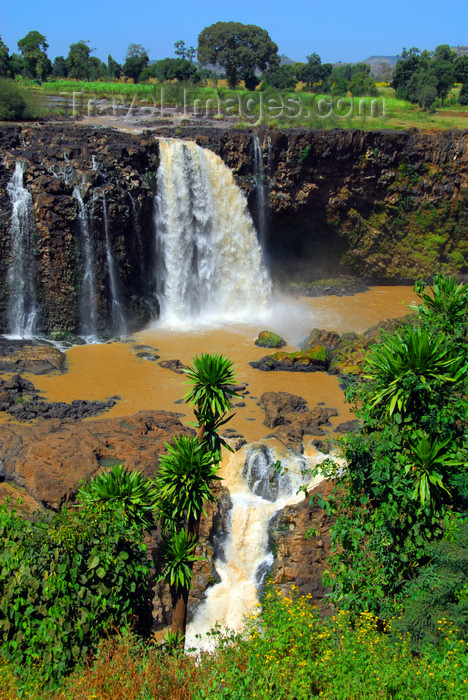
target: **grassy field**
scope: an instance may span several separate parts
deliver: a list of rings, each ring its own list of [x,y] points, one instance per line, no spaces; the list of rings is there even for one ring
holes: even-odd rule
[[[264,124],[271,128],[307,127],[312,128],[347,128],[373,130],[378,129],[404,129],[415,128],[427,130],[468,128],[468,106],[461,106],[456,98],[460,88],[455,87],[443,106],[439,106],[434,113],[424,111],[416,105],[395,98],[393,89],[386,86],[379,87],[379,97],[331,97],[327,95],[316,95],[298,90],[294,92],[273,91],[269,92],[249,92],[243,89],[229,90],[220,79],[216,85],[199,86],[174,82],[161,85],[153,83],[137,84],[121,82],[97,82],[93,83],[64,80],[45,83],[41,88],[30,86],[34,93],[50,98],[61,96],[63,101],[68,96],[70,106],[75,92],[75,102],[80,104],[80,115],[88,110],[89,100],[94,101],[94,117],[112,113],[116,104],[123,114],[133,103],[134,108],[145,108],[147,113],[154,109],[155,119],[163,116],[165,108],[172,108],[171,118],[190,119],[204,117],[216,121],[230,122],[236,128],[247,128]],[[59,115],[64,113],[63,107],[57,106],[56,111]]]

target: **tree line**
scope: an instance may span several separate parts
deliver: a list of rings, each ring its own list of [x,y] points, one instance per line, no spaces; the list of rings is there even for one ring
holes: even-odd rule
[[[160,82],[175,80],[196,83],[208,78],[217,79],[216,67],[222,68],[230,89],[235,89],[242,81],[247,90],[255,90],[261,83],[261,89],[294,90],[299,82],[305,91],[344,95],[349,92],[355,95],[376,95],[377,91],[370,67],[366,63],[348,64],[323,63],[316,51],[307,56],[307,62],[281,66],[277,44],[272,41],[267,31],[255,25],[248,25],[237,22],[218,22],[203,29],[199,34],[197,48],[187,47],[183,39],[175,42],[175,58],[169,57],[150,63],[148,50],[140,44],[132,43],[128,46],[122,65],[109,54],[106,62],[93,55],[94,50],[88,41],[83,40],[70,44],[68,56],[57,56],[53,62],[47,56],[48,43],[44,35],[34,29],[18,41],[18,53],[10,53],[0,36],[0,78],[27,78],[41,83],[49,79],[72,79],[88,81],[128,79],[136,83],[153,80]],[[415,48],[403,49],[396,65],[391,83],[398,98],[419,104],[422,109],[433,109],[437,101],[443,103],[456,81],[462,84],[459,96],[460,105],[468,104],[468,56],[458,56],[448,45],[442,44],[432,52]]]

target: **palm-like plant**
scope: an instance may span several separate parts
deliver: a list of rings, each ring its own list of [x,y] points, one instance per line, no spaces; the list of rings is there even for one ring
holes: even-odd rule
[[[459,324],[463,324],[466,333],[466,325],[468,318],[468,285],[461,284],[457,285],[455,278],[447,278],[444,274],[439,274],[434,277],[433,287],[428,288],[429,293],[425,291],[426,287],[426,283],[420,280],[415,283],[415,290],[423,302],[420,306],[416,307],[419,313],[424,316],[433,316],[440,326],[444,330],[453,332],[454,325]]]
[[[461,355],[454,355],[453,349],[443,346],[443,336],[435,340],[424,329],[408,329],[404,336],[396,333],[374,348],[368,361],[367,378],[376,382],[376,388],[370,405],[371,411],[378,407],[380,411],[392,416],[396,410],[401,414],[409,413],[419,403],[424,401],[424,397],[431,394],[435,387],[439,388],[457,382],[467,371]]]
[[[217,437],[216,431],[232,417],[225,418],[226,414],[230,409],[230,399],[238,395],[233,387],[234,377],[234,367],[232,361],[222,355],[212,354],[202,354],[193,358],[193,365],[185,369],[185,373],[188,379],[186,383],[191,386],[184,398],[185,402],[195,406],[194,413],[198,422],[198,438],[200,442],[204,440],[209,443],[210,449],[219,450],[220,444],[226,444]]]
[[[413,499],[420,499],[422,507],[427,503],[435,503],[436,495],[442,492],[451,495],[443,483],[443,472],[447,466],[461,464],[448,456],[448,446],[451,441],[450,437],[442,442],[436,439],[432,440],[422,431],[418,431],[413,439],[408,440],[408,446],[410,451],[409,462],[405,468],[406,474],[411,474],[414,479]]]
[[[114,503],[119,506],[129,521],[142,525],[148,529],[153,523],[152,513],[155,505],[155,494],[153,486],[140,472],[130,470],[119,463],[113,466],[109,472],[105,472],[93,478],[79,490],[77,496],[83,505],[100,502]]]
[[[213,502],[212,488],[215,481],[221,479],[217,474],[218,463],[211,452],[207,451],[204,445],[199,443],[196,438],[182,436],[174,439],[174,447],[167,443],[168,454],[161,458],[158,473],[153,482],[157,496],[157,503],[166,528],[171,528],[171,523],[179,524],[182,519],[188,522],[190,531],[195,535],[194,528],[201,514],[205,514],[204,507],[205,501]]]
[[[221,446],[226,444],[217,433],[218,428],[227,422],[231,416],[226,417],[230,407],[230,399],[238,394],[233,387],[234,375],[233,362],[221,355],[202,354],[194,357],[193,365],[185,370],[190,388],[185,397],[186,402],[194,405],[194,411],[198,424],[198,438],[174,438],[174,446],[167,444],[168,454],[161,458],[159,471],[153,482],[157,496],[157,506],[163,533],[163,540],[160,552],[160,560],[163,565],[161,577],[169,581],[173,602],[173,615],[171,633],[174,639],[183,640],[185,635],[188,596],[191,585],[193,562],[198,559],[194,553],[198,538],[200,516],[205,513],[204,507],[205,501],[214,502],[212,490],[215,481],[219,479],[217,471],[221,457]]]

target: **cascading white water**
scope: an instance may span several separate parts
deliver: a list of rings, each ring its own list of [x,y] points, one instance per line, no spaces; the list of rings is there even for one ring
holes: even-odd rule
[[[80,331],[84,337],[93,340],[97,338],[97,317],[96,284],[95,259],[94,242],[91,233],[87,209],[83,201],[79,188],[75,187],[72,194],[77,201],[78,209],[83,269],[83,276],[81,285],[79,306],[80,310]]]
[[[109,282],[109,286],[111,294],[112,312],[112,322],[113,330],[120,334],[127,334],[127,326],[120,296],[120,287],[118,277],[117,269],[110,243],[106,196],[104,190],[102,190],[102,201],[105,241],[106,258],[108,270]]]
[[[200,605],[192,622],[188,625],[186,637],[186,648],[213,649],[213,638],[205,636],[218,622],[222,627],[237,631],[241,630],[244,616],[258,601],[257,592],[274,561],[272,552],[268,550],[269,523],[276,512],[303,499],[304,493],[297,493],[300,486],[307,484],[313,487],[323,479],[320,475],[312,478],[307,472],[327,457],[317,452],[307,457],[263,444],[245,446],[240,451],[225,459],[222,466],[223,483],[229,489],[232,505],[230,516],[230,529],[223,554],[213,562],[222,581],[208,589],[206,601]],[[275,462],[281,460],[281,472],[276,469]]]
[[[263,251],[265,247],[265,241],[267,221],[266,196],[267,198],[263,160],[263,156],[260,142],[256,134],[253,134],[254,158],[254,178],[256,186],[256,201],[257,219],[258,233],[259,241]]]
[[[180,326],[186,324],[238,321],[260,316],[267,307],[270,291],[270,282],[262,261],[261,252],[245,198],[235,183],[231,172],[216,155],[192,142],[160,139],[160,161],[157,177],[157,194],[155,203],[156,245],[156,281],[161,310],[161,320],[165,325]]]
[[[9,299],[7,311],[8,327],[8,332],[15,336],[24,337],[32,337],[36,330],[39,312],[36,284],[35,239],[33,212],[33,203],[31,195],[23,185],[24,164],[19,161],[15,165],[15,170],[7,188],[12,206],[10,233],[11,239],[11,263],[8,270],[7,279],[9,290]]]

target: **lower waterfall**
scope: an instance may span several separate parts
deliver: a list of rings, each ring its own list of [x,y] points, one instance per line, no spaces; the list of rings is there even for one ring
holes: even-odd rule
[[[8,269],[7,280],[9,291],[9,299],[7,311],[8,332],[17,337],[32,337],[37,329],[37,324],[39,313],[36,284],[35,237],[32,196],[24,186],[23,181],[24,165],[18,160],[11,180],[7,186],[7,190],[12,206],[10,231],[11,239],[11,263]]]
[[[322,476],[313,477],[307,472],[328,456],[318,452],[308,457],[264,444],[246,445],[223,461],[221,472],[224,479],[223,484],[229,489],[232,506],[229,518],[229,532],[223,548],[214,563],[221,581],[207,590],[206,600],[198,608],[194,618],[187,628],[185,647],[208,650],[214,647],[213,638],[205,636],[217,623],[229,630],[239,631],[242,627],[244,615],[258,602],[258,593],[274,561],[273,553],[269,549],[269,525],[272,517],[286,506],[299,502],[304,499],[304,493],[297,490],[303,485],[315,485],[322,480]],[[277,471],[275,463],[281,460],[281,469]]]
[[[176,326],[187,324],[239,321],[261,316],[267,308],[270,292],[270,282],[262,261],[261,251],[245,197],[235,183],[232,173],[219,157],[189,141],[168,140],[160,139],[160,161],[157,176],[157,194],[155,202],[156,252],[156,287],[161,310],[161,320],[165,325]]]

